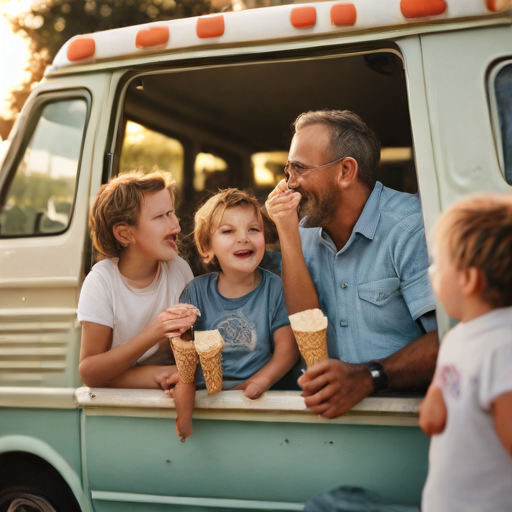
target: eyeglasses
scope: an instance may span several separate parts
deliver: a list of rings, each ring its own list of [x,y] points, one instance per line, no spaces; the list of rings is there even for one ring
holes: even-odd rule
[[[328,166],[334,164],[343,160],[348,157],[344,156],[332,161],[317,166],[309,167],[305,167],[299,164],[293,162],[289,162],[285,165],[284,169],[284,173],[288,181],[291,173],[294,172],[298,176],[303,176],[308,173],[314,170]]]

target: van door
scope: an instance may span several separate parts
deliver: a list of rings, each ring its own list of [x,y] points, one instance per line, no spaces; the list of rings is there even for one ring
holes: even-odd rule
[[[74,387],[78,385],[79,326],[76,321],[76,310],[79,290],[82,280],[84,242],[87,225],[89,190],[92,167],[95,132],[102,106],[108,74],[51,79],[43,83],[25,105],[0,174],[0,385],[15,386],[29,386]]]

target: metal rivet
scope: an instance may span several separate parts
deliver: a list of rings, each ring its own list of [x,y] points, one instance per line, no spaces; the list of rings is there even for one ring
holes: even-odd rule
[[[26,301],[26,297],[23,296],[21,300],[24,302]]]
[[[342,289],[346,289],[348,286],[348,284],[346,283],[342,283],[341,287]]]

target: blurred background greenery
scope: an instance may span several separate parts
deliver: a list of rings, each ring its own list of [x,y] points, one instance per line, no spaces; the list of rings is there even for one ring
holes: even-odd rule
[[[12,86],[0,106],[0,136],[4,141],[9,133],[16,117],[31,92],[43,77],[45,69],[52,61],[59,49],[67,40],[76,35],[147,23],[195,16],[222,11],[248,9],[293,2],[293,0],[0,0],[1,11],[10,24],[12,31],[26,39],[28,50],[22,82]]]

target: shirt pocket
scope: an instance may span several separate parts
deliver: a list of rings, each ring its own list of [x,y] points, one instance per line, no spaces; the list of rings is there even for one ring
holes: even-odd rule
[[[374,305],[379,306],[385,305],[401,294],[400,289],[401,283],[398,277],[393,277],[375,281],[359,284],[357,286],[358,294],[359,298]]]

